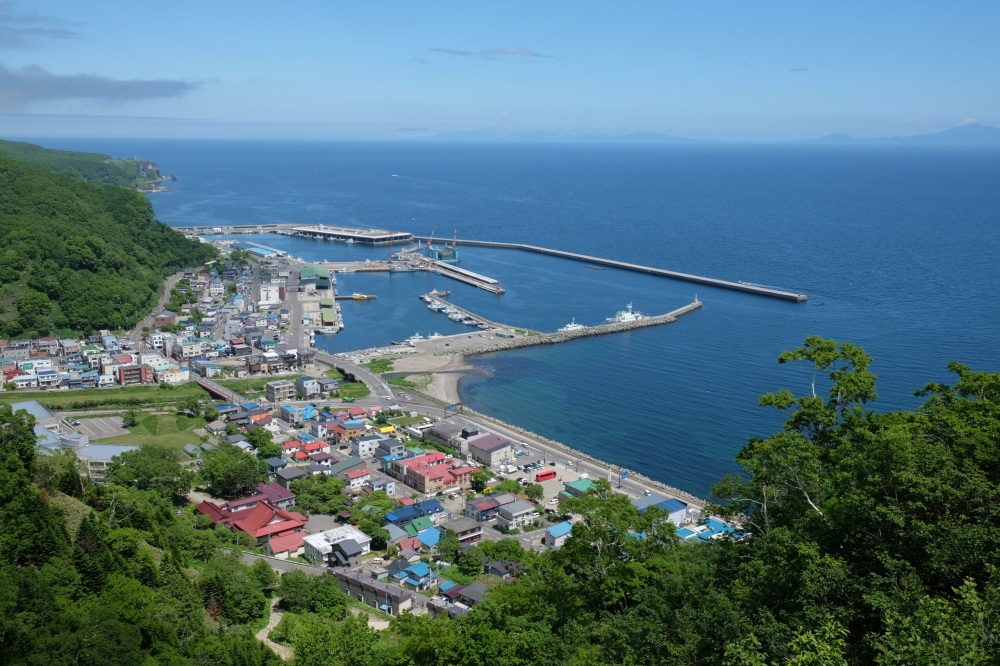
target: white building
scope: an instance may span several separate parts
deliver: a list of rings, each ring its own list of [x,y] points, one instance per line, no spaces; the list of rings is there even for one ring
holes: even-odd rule
[[[348,540],[353,540],[361,547],[363,555],[369,554],[370,550],[371,537],[370,537],[351,525],[344,525],[317,534],[309,535],[304,538],[305,545],[304,556],[313,563],[326,561],[328,556],[332,549],[333,544]]]
[[[508,504],[501,506],[499,512],[497,519],[497,524],[510,529],[520,528],[533,522],[536,516],[534,505],[522,500],[517,500]]]
[[[276,304],[281,302],[280,293],[280,286],[275,284],[261,284],[259,288],[259,297],[258,306],[263,306]]]

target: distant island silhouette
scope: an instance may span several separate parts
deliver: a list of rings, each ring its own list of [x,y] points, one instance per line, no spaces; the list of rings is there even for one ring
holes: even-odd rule
[[[690,145],[752,142],[726,142],[686,138],[654,132],[634,132],[626,134],[576,134],[545,131],[509,132],[493,129],[474,129],[446,132],[426,137],[427,140],[462,142],[558,143],[654,144],[665,145]],[[841,133],[836,133],[814,139],[771,142],[784,144],[833,145],[961,146],[1000,147],[1000,128],[978,123],[971,123],[939,132],[915,135],[872,138],[860,138]]]

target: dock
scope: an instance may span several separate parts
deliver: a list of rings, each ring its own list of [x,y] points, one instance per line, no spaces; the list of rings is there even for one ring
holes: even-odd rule
[[[350,295],[344,294],[339,294],[335,295],[335,300],[348,301],[364,301],[377,299],[377,295],[371,294],[365,294],[355,293]]]
[[[368,246],[380,246],[410,243],[413,239],[412,233],[406,232],[395,232],[371,228],[366,229],[350,227],[321,225],[313,226],[300,226],[280,231],[285,234],[302,237],[343,242],[350,244],[355,243]]]

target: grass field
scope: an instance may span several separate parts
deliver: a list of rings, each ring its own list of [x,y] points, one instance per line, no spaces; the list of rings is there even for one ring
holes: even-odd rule
[[[150,444],[180,451],[187,444],[200,444],[200,437],[191,431],[205,425],[204,419],[172,414],[140,414],[138,426],[131,428],[131,433],[100,440],[103,443],[130,444]]]
[[[51,391],[7,391],[0,393],[0,403],[10,403],[31,400],[36,400],[47,408],[54,410],[80,410],[94,408],[125,406],[158,405],[172,404],[194,396],[198,398],[208,398],[209,394],[192,381],[175,387],[163,388],[157,385],[94,389],[82,389]]]
[[[265,392],[264,386],[269,382],[279,380],[286,380],[294,382],[300,375],[292,375],[286,376],[274,376],[246,379],[217,380],[217,383],[244,396],[248,396]]]
[[[432,376],[428,373],[421,373],[419,374],[409,375],[405,377],[399,376],[386,378],[387,384],[403,388],[420,389],[426,389],[430,384],[432,380]]]
[[[360,382],[348,382],[339,384],[339,393],[341,398],[352,398],[354,399],[366,397],[370,395],[370,390],[366,385]]]

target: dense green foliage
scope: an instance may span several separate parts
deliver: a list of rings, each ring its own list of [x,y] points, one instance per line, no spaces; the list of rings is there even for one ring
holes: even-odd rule
[[[166,277],[182,268],[202,264],[216,255],[211,246],[187,239],[165,225],[154,220],[151,205],[144,195],[122,187],[92,184],[25,165],[12,159],[0,157],[0,335],[15,337],[64,332],[90,333],[101,328],[122,329],[131,327],[152,309]]]
[[[196,529],[187,517],[179,515],[157,489],[143,489],[139,474],[134,485],[91,487],[67,476],[65,465],[72,456],[37,460],[33,477],[20,458],[21,444],[5,438],[0,441],[0,649],[0,663],[15,664],[131,666],[148,663],[184,665],[275,665],[281,661],[254,639],[247,622],[259,622],[266,616],[266,588],[259,571],[242,564],[219,546],[228,543],[229,533]],[[61,494],[65,489],[83,498],[85,511],[70,534]],[[0,432],[30,431],[31,418],[0,410]]]
[[[266,596],[274,590],[288,612],[271,637],[294,648],[294,664],[366,664],[372,666],[590,664],[987,664],[999,661],[1000,584],[1000,374],[977,372],[956,363],[954,385],[930,384],[920,392],[926,401],[915,411],[879,413],[867,407],[877,397],[867,355],[855,346],[810,337],[803,347],[781,356],[781,362],[798,364],[815,377],[801,397],[785,390],[762,397],[762,404],[787,413],[783,430],[749,443],[737,456],[745,474],[723,480],[715,489],[719,503],[713,510],[739,521],[746,538],[682,543],[656,506],[641,514],[603,479],[584,497],[563,500],[559,507],[580,517],[562,548],[543,554],[525,551],[515,539],[478,543],[461,553],[453,534],[443,537],[442,549],[455,565],[442,574],[467,583],[477,579],[489,588],[484,600],[458,621],[403,615],[380,633],[350,615],[331,578],[288,574],[277,584],[263,566],[247,567],[224,554],[236,541],[219,528],[198,530],[155,490],[134,485],[79,489],[66,475],[66,460],[36,461],[29,476],[17,437],[0,438],[0,605],[0,660],[4,663],[141,663],[145,655],[173,663],[212,663],[228,650],[228,663],[264,663],[269,657],[247,638],[245,626],[266,614]],[[48,498],[61,490],[81,495],[89,509],[70,540],[61,513]],[[516,579],[508,584],[482,573],[484,559],[518,562]],[[0,418],[15,433],[30,425],[0,411]],[[391,499],[380,497],[371,504],[376,516]]]
[[[113,185],[135,189],[149,189],[151,183],[160,178],[159,170],[156,165],[145,160],[131,159],[115,159],[106,155],[48,149],[29,143],[0,140],[0,157],[8,157],[29,165],[64,175],[90,183]]]
[[[206,488],[213,496],[228,499],[234,499],[252,494],[257,483],[267,479],[267,465],[263,461],[232,444],[222,443],[212,450],[204,453],[200,473]]]

